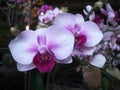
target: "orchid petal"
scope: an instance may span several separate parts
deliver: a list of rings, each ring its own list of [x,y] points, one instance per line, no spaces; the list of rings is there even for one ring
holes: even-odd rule
[[[48,42],[48,44],[47,44],[49,48],[53,53],[56,57],[56,58],[61,60],[67,58],[72,52],[74,44],[74,37],[72,33],[68,31],[61,27],[57,26],[54,25],[54,26],[49,27],[47,30],[46,34]]]
[[[55,61],[53,59],[46,62],[43,62],[39,63],[41,62],[37,63],[35,62],[38,62],[36,58],[35,60],[36,57],[36,55],[33,62],[36,66],[36,68],[42,73],[48,72],[52,70],[55,64]],[[35,63],[36,63],[37,64],[35,64]]]
[[[106,15],[107,16],[108,15],[108,11],[102,8],[100,10],[102,14]]]
[[[54,24],[56,25],[60,25],[64,27],[68,30],[72,32],[74,27],[75,18],[73,14],[69,13],[62,13],[64,14],[60,14],[55,17],[55,18]],[[72,23],[71,24],[71,22],[72,22]]]
[[[106,7],[107,11],[115,13],[114,12],[112,8],[108,2],[106,5]]]
[[[54,13],[54,17],[59,14],[62,13],[62,9],[61,11],[60,9],[56,7],[53,11]]]
[[[81,28],[81,35],[85,35],[87,39],[86,43],[84,45],[88,47],[92,47],[96,45],[101,41],[103,37],[103,33],[102,33],[97,25],[96,23],[95,25],[95,23],[91,21],[86,21],[88,22],[85,22]]]
[[[91,11],[93,7],[91,5],[87,5],[86,8],[87,12],[90,12]]]
[[[83,8],[83,13],[87,16],[90,11],[92,10],[92,6],[91,5],[87,5],[85,8],[84,10]]]
[[[83,12],[87,17],[88,13],[84,8]]]
[[[113,35],[113,32],[105,32],[104,35],[103,40],[106,41],[110,40],[112,35]]]
[[[87,5],[86,7],[86,11],[85,8],[83,11],[86,16],[87,16],[90,11],[91,11],[93,7],[91,5]],[[89,20],[93,20],[95,16],[95,12],[93,11],[89,16]]]
[[[79,49],[74,49],[73,53],[72,51],[72,56],[75,56],[73,57],[78,56],[85,55],[83,56],[89,55],[93,55],[94,52],[96,48],[94,47],[82,47],[82,48],[78,50]]]
[[[81,55],[93,55],[94,51],[95,51],[95,47],[83,47],[79,50]]]
[[[117,26],[118,25],[117,21],[115,21],[111,18],[113,20],[107,19],[109,20],[109,24],[110,22],[113,26]]]
[[[46,33],[46,28],[42,28],[38,29],[35,31],[37,36],[37,41],[40,46],[45,46],[47,41],[46,38],[45,31]]]
[[[93,20],[95,17],[95,12],[94,12],[89,16],[89,20]]]
[[[108,12],[108,18],[110,21],[114,19],[115,15],[114,12]]]
[[[83,16],[80,14],[76,14],[75,17],[75,24],[81,25],[81,24],[85,22]]]
[[[72,63],[72,57],[69,57],[63,60],[56,60],[57,63],[67,64]]]
[[[98,54],[94,56],[92,60],[91,62],[90,60],[90,64],[97,67],[102,68],[104,65],[106,61],[106,59],[102,54]]]
[[[32,63],[33,57],[36,55],[37,51],[37,46],[38,48],[37,44],[38,46],[37,42],[36,37],[37,39],[36,35],[37,34],[33,32],[35,31],[30,30],[26,30],[21,33],[14,39],[9,43],[9,47],[12,55],[15,61],[16,61],[21,64],[25,64],[23,65],[27,64],[27,65]]]
[[[73,58],[74,57],[79,56],[81,56],[81,54],[79,50],[78,49],[74,49],[72,53]]]
[[[31,70],[37,67],[33,64],[25,65],[18,63],[17,62],[17,67],[18,71],[26,71]]]

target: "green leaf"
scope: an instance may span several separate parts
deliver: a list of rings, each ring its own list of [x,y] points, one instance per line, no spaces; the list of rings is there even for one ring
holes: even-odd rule
[[[109,81],[106,77],[102,77],[102,86],[103,90],[109,90],[110,82]]]

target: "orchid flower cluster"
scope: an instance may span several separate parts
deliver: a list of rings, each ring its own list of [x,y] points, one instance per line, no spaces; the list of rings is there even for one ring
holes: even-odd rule
[[[79,14],[73,14],[68,12],[64,12],[64,11],[58,8],[56,8],[52,9],[49,5],[43,5],[39,11],[40,11],[39,16],[38,15],[39,22],[38,24],[43,27],[38,28],[38,27],[34,30],[25,30],[18,34],[9,44],[9,48],[14,59],[17,63],[17,67],[19,71],[27,71],[36,68],[42,73],[48,72],[52,70],[54,67],[56,63],[67,64],[72,63],[73,59],[73,57],[77,57],[84,60],[88,61],[88,63],[97,67],[101,68],[105,65],[106,59],[104,55],[100,53],[95,53],[98,49],[97,50],[97,45],[99,45],[104,37],[103,35],[104,35],[97,23],[91,20],[85,20],[82,14],[78,13]],[[87,58],[88,56],[92,57],[88,59]],[[51,23],[47,26],[45,25],[49,23]]]
[[[111,66],[117,66],[119,64],[120,52],[120,24],[119,26],[120,19],[118,15],[119,12],[118,11],[114,11],[109,3],[106,4],[106,10],[105,8],[101,8],[100,10],[101,14],[102,14],[108,19],[101,18],[100,15],[95,14],[94,10],[93,13],[89,16],[89,20],[94,21],[99,27],[103,33],[103,38],[102,43],[98,45],[96,52],[97,53],[102,53],[106,58],[108,60],[107,63],[110,63]],[[86,7],[86,11],[85,9],[83,10],[86,16],[88,11],[89,12],[93,7],[89,5],[87,6]]]
[[[103,38],[101,42],[96,48],[97,48],[94,53],[100,53],[105,56],[106,60],[106,63],[104,68],[106,72],[107,72],[111,75],[118,79],[120,79],[120,75],[119,77],[120,72],[119,69],[120,61],[119,57],[120,59],[120,27],[119,23],[120,23],[119,11],[113,11],[115,10],[111,7],[110,3],[106,3],[105,7],[100,8],[99,14],[98,14],[94,11],[90,14],[88,18],[90,19],[88,20],[95,22],[103,33]],[[85,9],[83,11],[86,16],[87,16],[90,11],[93,10],[94,7],[90,6],[92,5],[87,5]],[[102,18],[103,15],[106,18]],[[96,64],[98,62],[97,60]]]
[[[114,10],[110,4],[111,3],[104,3],[101,1],[96,2],[93,7],[91,4],[84,7],[82,13],[78,13],[76,14],[70,13],[67,7],[54,7],[50,5],[38,3],[39,0],[9,0],[9,5],[11,10],[15,9],[16,6],[11,6],[14,5],[19,5],[20,10],[23,9],[22,11],[23,21],[22,25],[24,26],[19,32],[15,33],[15,39],[11,40],[8,46],[12,55],[13,58],[16,62],[18,71],[24,72],[36,69],[41,73],[46,73],[51,72],[55,70],[56,65],[69,64],[80,61],[79,62],[74,68],[74,69],[77,73],[81,71],[85,82],[87,82],[88,86],[94,88],[99,87],[103,79],[101,79],[101,75],[102,75],[106,76],[102,73],[105,71],[106,75],[112,75],[116,79],[120,80],[120,71],[118,67],[120,64],[120,22],[119,11],[114,11]],[[8,20],[9,24],[11,24],[15,21],[15,22],[19,22],[9,18],[14,16],[8,15]],[[14,23],[15,26],[21,24],[16,24]],[[21,18],[21,14],[20,13],[20,17],[17,18]],[[25,28],[26,25],[29,26]],[[68,71],[72,69],[70,67],[70,69]],[[30,10],[31,7],[31,12]],[[34,28],[31,27],[36,27]]]

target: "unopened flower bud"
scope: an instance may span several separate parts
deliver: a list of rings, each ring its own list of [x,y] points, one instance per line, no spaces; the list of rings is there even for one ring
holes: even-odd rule
[[[15,27],[11,27],[10,30],[12,34],[16,36],[17,35],[19,34],[20,30],[19,30]]]
[[[94,6],[100,8],[104,7],[103,6],[103,2],[101,1],[99,1],[95,3]]]
[[[83,76],[85,81],[88,85],[90,88],[96,88],[100,86],[101,82],[101,74],[100,69],[93,67],[95,68],[83,67],[82,72],[83,70]]]
[[[112,68],[107,68],[105,69],[107,73],[108,73],[119,80],[120,80],[120,73],[119,69],[115,67],[110,67]]]

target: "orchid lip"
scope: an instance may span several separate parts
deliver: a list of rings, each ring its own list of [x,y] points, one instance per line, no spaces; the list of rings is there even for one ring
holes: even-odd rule
[[[87,39],[86,39],[85,35],[80,35],[80,33],[75,33],[75,47],[78,48],[82,46],[83,46]]]
[[[47,51],[41,52],[43,53],[38,52],[33,59],[33,63],[40,72],[46,72],[51,71],[55,64],[55,59],[53,55],[46,50]]]
[[[33,63],[37,65],[37,63],[44,63],[44,64],[50,61],[54,60],[54,56],[46,50],[44,49],[42,50],[36,54],[33,60]]]

